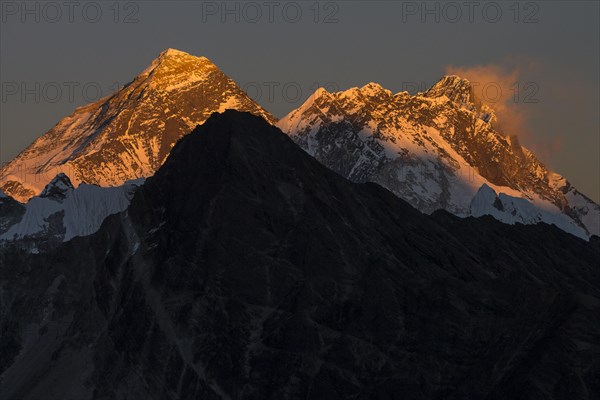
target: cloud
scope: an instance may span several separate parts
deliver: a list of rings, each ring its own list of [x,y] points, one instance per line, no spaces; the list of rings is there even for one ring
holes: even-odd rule
[[[524,67],[511,67],[509,62],[502,64],[492,64],[459,67],[450,65],[445,67],[446,73],[456,75],[469,80],[473,87],[476,101],[481,103],[480,106],[486,105],[493,109],[497,119],[493,124],[496,130],[507,136],[516,136],[520,138],[529,137],[531,133],[528,124],[528,104],[536,103],[539,86],[534,82],[521,79],[523,72],[529,73],[535,68],[535,64],[530,62]]]

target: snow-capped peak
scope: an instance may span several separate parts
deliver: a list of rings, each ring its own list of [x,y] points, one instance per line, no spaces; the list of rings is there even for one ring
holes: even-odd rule
[[[383,88],[380,84],[372,82],[371,82],[360,88],[361,95],[362,94],[368,97],[375,97],[383,94],[384,95],[391,96],[392,94],[390,90]]]
[[[472,215],[470,211],[497,214],[501,220],[526,223],[544,222],[553,223],[578,236],[600,233],[600,206],[573,189],[559,175],[554,175],[509,132],[501,133],[495,130],[496,115],[492,109],[476,100],[471,82],[456,75],[449,75],[444,77],[425,93],[413,95],[403,92],[395,95],[375,83],[318,97],[323,101],[309,100],[279,121],[278,126],[306,151],[327,166],[348,179],[359,182],[370,181],[377,182],[422,211],[430,213],[437,209],[444,209],[460,216]],[[513,207],[518,216],[508,216],[495,206],[502,208],[500,200],[506,200],[506,208]],[[478,201],[483,201],[481,207],[476,206]]]
[[[424,94],[425,97],[435,98],[445,96],[457,104],[472,104],[476,101],[473,88],[469,80],[460,77],[456,75],[448,75],[443,77]]]
[[[64,199],[69,191],[73,190],[74,188],[68,176],[64,173],[60,173],[48,183],[40,194],[39,197],[45,198],[46,197],[58,200]]]
[[[77,236],[85,236],[93,233],[99,228],[106,217],[126,209],[137,187],[143,184],[143,180],[128,181],[123,186],[103,188],[95,185],[82,184],[75,190],[65,174],[59,174],[47,187],[51,193],[34,197],[26,204],[23,216],[0,236],[0,242],[4,240],[10,241],[26,238],[58,238],[65,241]]]
[[[331,93],[327,91],[324,87],[319,87],[314,93],[307,98],[300,108],[306,109],[312,106],[316,103],[320,103],[328,100],[331,99]]]
[[[163,163],[176,141],[202,123],[214,112],[232,109],[249,112],[262,117],[273,124],[277,119],[256,103],[226,75],[206,57],[197,57],[175,49],[167,49],[151,62],[150,66],[113,95],[75,110],[73,114],[63,119],[10,162],[0,169],[0,187],[17,201],[25,202],[42,191],[56,170],[67,172],[74,186],[82,182],[103,186],[119,186],[129,180],[151,176]]]
[[[205,57],[200,57],[194,56],[186,52],[177,49],[171,48],[167,48],[159,54],[159,58],[172,57],[190,57],[199,58],[203,58]]]
[[[320,87],[313,93],[312,97],[317,98],[324,96],[329,96],[330,94],[324,87]]]
[[[484,200],[493,200],[497,195],[497,194],[488,184],[484,183],[480,188],[477,193],[478,198]]]
[[[175,49],[170,48],[161,52],[139,76],[147,75],[158,67],[167,65],[191,63],[203,63],[206,65],[214,66],[216,69],[216,65],[207,58],[203,56],[195,56],[185,52]]]
[[[207,58],[195,56],[189,54],[175,49],[169,49],[162,52],[135,80],[143,83],[156,90],[169,92],[185,90],[195,86],[209,84],[214,75],[220,73],[219,68]]]

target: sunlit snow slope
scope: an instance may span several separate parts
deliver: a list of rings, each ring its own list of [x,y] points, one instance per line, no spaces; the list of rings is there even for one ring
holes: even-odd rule
[[[496,117],[492,108],[478,101],[468,80],[455,76],[446,76],[425,93],[414,95],[404,92],[394,94],[375,83],[335,93],[320,89],[301,106],[279,121],[278,126],[306,151],[331,169],[356,182],[374,181],[387,188],[422,211],[429,213],[439,209],[445,209],[459,216],[471,216],[472,204],[475,196],[484,185],[501,195],[528,200],[511,202],[523,218],[512,216],[504,221],[533,223],[539,220],[555,224],[568,232],[584,237],[599,233],[600,207],[575,189],[561,176],[548,170],[530,151],[519,144],[515,136],[504,135],[495,129]],[[480,196],[476,204],[475,215],[487,214],[493,207],[494,196]],[[533,204],[538,211],[533,212],[527,204]],[[481,204],[485,200],[491,200],[492,204]]]
[[[106,217],[125,210],[128,206],[136,188],[143,183],[143,179],[134,180],[117,187],[101,187],[94,185],[82,184],[75,189],[67,176],[63,174],[59,174],[47,185],[39,196],[31,198],[27,204],[23,205],[24,211],[0,236],[0,240],[18,240],[22,239],[67,241],[77,236],[86,236],[97,231]]]
[[[77,109],[71,116],[65,118],[49,131],[43,135],[0,170],[0,188],[7,194],[19,201],[23,202],[40,193],[47,183],[61,172],[66,173],[76,187],[81,182],[103,186],[118,186],[129,180],[151,176],[164,161],[175,142],[209,117],[212,112],[233,109],[250,112],[263,117],[272,124],[276,119],[252,100],[228,77],[205,57],[196,57],[177,50],[169,49],[160,54],[151,64],[131,82],[111,96]]]

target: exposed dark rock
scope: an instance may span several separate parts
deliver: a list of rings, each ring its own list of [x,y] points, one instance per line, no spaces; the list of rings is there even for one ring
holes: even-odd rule
[[[25,212],[25,206],[12,198],[12,197],[5,195],[0,191],[0,236],[4,233],[12,226],[16,223],[20,221],[23,216]]]
[[[69,191],[74,189],[74,188],[68,176],[64,173],[60,173],[48,183],[41,193],[39,197],[45,197],[55,199],[60,201],[64,199]]]

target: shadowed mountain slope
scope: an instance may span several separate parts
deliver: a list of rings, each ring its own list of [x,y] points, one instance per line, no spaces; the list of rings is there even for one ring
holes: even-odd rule
[[[600,350],[598,346],[600,300],[600,247],[596,237],[588,243],[549,225],[507,226],[490,217],[461,219],[442,211],[426,216],[375,183],[353,184],[318,163],[275,127],[249,113],[228,112],[212,115],[205,123],[179,141],[160,170],[138,189],[127,211],[107,218],[97,234],[70,240],[48,254],[32,255],[7,247],[1,252],[0,363],[0,398],[167,399],[590,399],[600,395]]]

